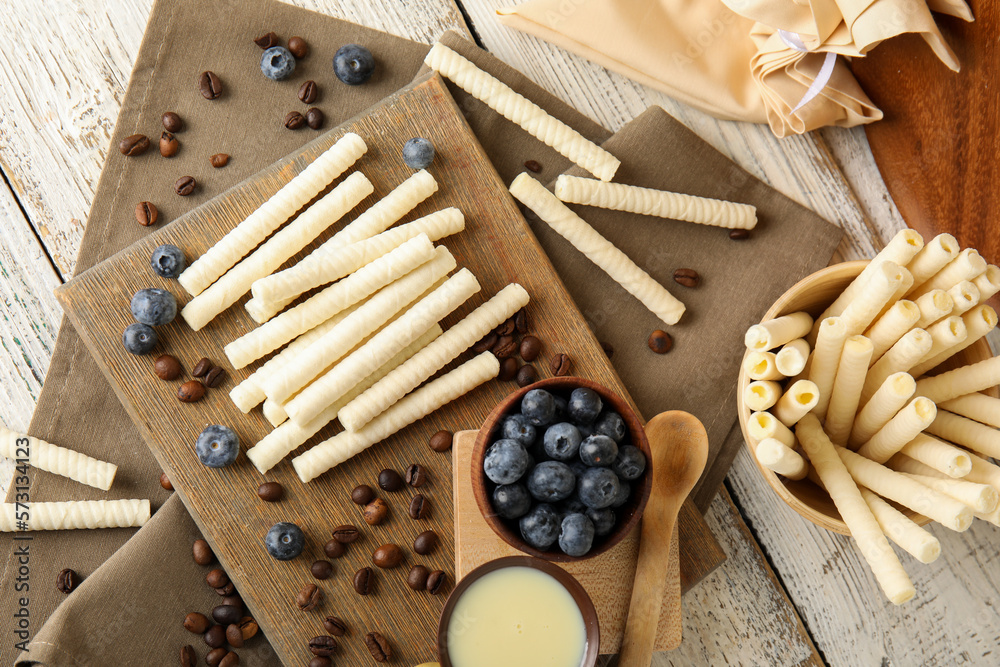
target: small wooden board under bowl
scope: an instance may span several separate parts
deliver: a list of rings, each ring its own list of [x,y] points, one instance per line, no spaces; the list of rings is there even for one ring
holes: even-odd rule
[[[172,291],[182,307],[189,298],[175,281],[160,278],[151,271],[148,258],[156,247],[167,242],[179,246],[190,260],[200,255],[348,131],[360,134],[370,148],[354,167],[372,180],[376,192],[344,219],[350,220],[413,173],[400,159],[403,142],[420,135],[434,142],[438,154],[430,169],[441,189],[403,220],[408,220],[454,205],[466,215],[466,231],[443,241],[461,265],[472,269],[483,290],[441,324],[446,328],[512,281],[520,282],[531,295],[532,332],[543,341],[547,352],[564,351],[573,357],[575,372],[628,397],[620,381],[439,77],[433,75],[421,80],[74,279],[56,291],[58,299],[284,664],[306,664],[311,657],[306,643],[324,632],[321,622],[327,614],[342,617],[351,628],[336,653],[337,664],[369,664],[372,659],[363,642],[365,633],[377,630],[389,640],[393,651],[392,664],[417,664],[434,658],[437,621],[450,585],[438,597],[408,589],[405,582],[409,567],[418,562],[454,576],[454,560],[451,456],[430,451],[427,438],[437,430],[476,427],[513,386],[494,380],[304,486],[286,460],[262,477],[244,455],[225,470],[201,466],[192,446],[206,424],[230,424],[246,447],[272,430],[258,409],[245,416],[230,401],[228,391],[257,368],[260,361],[236,372],[230,369],[222,347],[256,326],[243,307],[247,296],[197,333],[179,319],[157,330],[161,341],[152,355],[137,357],[124,351],[120,334],[133,320],[128,306],[132,295],[141,288],[158,287]],[[406,510],[415,489],[380,494],[390,504],[390,518],[378,527],[367,527],[349,493],[358,483],[376,487],[377,472],[386,467],[402,471],[413,462],[428,468],[430,482],[419,490],[433,503],[429,519],[411,521]],[[178,357],[187,371],[204,355],[227,369],[228,379],[196,404],[180,404],[175,393],[188,374],[173,382],[160,381],[152,372],[153,359],[164,352]],[[334,526],[348,522],[362,527],[362,535],[335,564],[335,576],[323,582],[312,578],[309,565],[325,557],[322,548]],[[270,558],[263,546],[264,534],[277,521],[294,521],[307,535],[303,555],[285,563]],[[401,567],[376,571],[374,593],[360,598],[351,587],[354,571],[371,564],[371,553],[383,543],[398,543],[407,554]],[[315,610],[303,613],[295,605],[296,594],[307,583],[317,583],[325,597]],[[443,538],[439,547],[427,557],[409,552],[415,535],[431,528]],[[263,503],[255,492],[264,480],[281,482],[287,495],[278,503]],[[339,427],[331,424],[310,441],[309,446],[333,435]],[[540,376],[548,376],[547,363],[537,363]]]

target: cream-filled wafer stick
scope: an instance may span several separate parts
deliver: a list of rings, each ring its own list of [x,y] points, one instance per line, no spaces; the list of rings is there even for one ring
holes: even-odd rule
[[[878,463],[883,463],[924,430],[934,421],[937,411],[935,404],[931,401],[923,397],[917,397],[911,401],[891,419],[863,445],[859,448],[858,453]]]
[[[941,552],[940,543],[938,539],[870,490],[864,487],[859,487],[861,494],[882,530],[887,537],[922,563],[929,564],[938,558]]]
[[[491,352],[485,352],[447,373],[415,390],[378,416],[357,432],[344,431],[292,460],[293,466],[302,482],[308,482],[374,444],[383,440],[402,429],[493,378],[499,373],[499,362]]]
[[[514,179],[510,187],[511,194],[535,213],[543,221],[557,232],[668,325],[676,324],[684,312],[685,306],[609,241],[560,201],[540,183],[525,172]]]
[[[962,449],[926,434],[921,433],[903,447],[899,453],[930,467],[952,478],[962,478],[970,473],[972,464],[969,453]]]
[[[804,370],[811,350],[807,341],[801,337],[785,344],[775,355],[775,364],[779,372],[788,377],[796,376]]]
[[[962,281],[946,292],[953,298],[954,305],[950,315],[955,316],[960,316],[972,308],[980,303],[980,294],[978,289],[975,284],[969,281]]]
[[[892,295],[881,309],[873,321],[880,319],[892,306],[897,303],[912,286],[913,282],[912,274],[903,266],[901,270],[902,277],[902,281],[897,285],[895,290]]]
[[[777,369],[776,356],[773,352],[761,352],[751,351],[746,354],[743,363],[744,372],[753,380],[767,380],[771,381],[784,379],[786,377]]]
[[[968,481],[981,484],[988,484],[995,487],[1000,491],[1000,467],[975,454],[969,453],[972,465],[971,471],[964,477]]]
[[[956,500],[885,466],[844,448],[837,447],[836,451],[852,476],[858,484],[866,487],[884,498],[892,500],[909,509],[937,521],[949,529],[962,532],[970,526],[973,518],[971,508]]]
[[[946,474],[912,458],[901,453],[898,453],[888,460],[884,465],[894,471],[902,473],[908,473],[933,477],[944,478],[949,477]]]
[[[805,478],[809,471],[809,465],[802,456],[777,439],[773,438],[768,438],[758,443],[755,451],[757,459],[761,464],[776,473],[793,480],[800,480]]]
[[[766,381],[760,380],[749,383],[745,388],[743,398],[745,404],[750,410],[755,412],[766,411],[776,404],[782,393],[782,388],[780,384],[774,381]]]
[[[481,339],[503,322],[527,305],[529,298],[527,291],[519,284],[513,283],[506,286],[493,297],[470,313],[441,336],[430,343],[341,410],[339,418],[347,431],[357,431]]]
[[[845,325],[842,319],[838,317],[831,317],[821,321],[818,334],[813,352],[810,358],[810,369],[808,379],[814,383],[818,390],[818,400],[815,411],[820,420],[825,418],[827,409],[844,343],[848,336]]]
[[[972,508],[974,512],[989,513],[996,509],[1000,496],[996,488],[989,485],[977,484],[963,480],[916,475],[909,473],[903,473],[913,479],[953,498]]]
[[[957,257],[961,249],[956,239],[951,234],[943,233],[932,238],[906,265],[914,279],[913,287],[918,288],[950,262]]]
[[[1000,399],[976,392],[962,396],[940,403],[938,407],[949,412],[957,414],[996,428],[1000,428]]]
[[[745,345],[749,350],[758,351],[768,351],[805,336],[811,329],[813,325],[813,318],[806,312],[795,312],[750,327],[745,334]]]
[[[772,414],[784,425],[790,428],[804,415],[814,408],[818,400],[818,389],[814,383],[808,380],[801,380],[790,385],[772,409]]]
[[[903,604],[915,595],[914,587],[888,542],[882,530],[861,494],[857,485],[838,455],[834,445],[828,439],[815,415],[809,414],[802,419],[796,429],[796,433],[812,464],[834,503],[886,596],[895,604]]]
[[[915,327],[920,318],[920,311],[915,303],[907,300],[901,300],[896,302],[865,331],[864,335],[872,341],[873,347],[873,352],[870,364],[874,365],[899,339],[911,329]]]
[[[383,287],[414,270],[421,270],[427,277],[429,285],[456,266],[454,258],[443,246],[435,249],[433,258],[429,262],[424,253],[425,247],[413,238],[413,246],[405,244],[365,266],[349,276],[323,290],[302,303],[228,344],[223,350],[235,368],[240,368],[278,348],[344,309],[366,298]]]
[[[898,372],[889,376],[875,392],[856,416],[848,441],[848,447],[855,451],[866,442],[906,405],[915,392],[916,383],[912,376],[904,372]]]
[[[180,274],[177,281],[192,295],[198,295],[285,222],[329,184],[343,173],[367,151],[366,143],[357,134],[347,133],[228,233]]]
[[[314,342],[263,383],[262,387],[267,397],[277,402],[284,403],[345,356],[366,337],[375,332],[420,298],[428,287],[419,273],[411,272],[383,288],[326,334]]]
[[[849,302],[839,317],[843,320],[848,335],[861,334],[882,312],[885,307],[890,304],[898,287],[905,281],[906,269],[893,262],[884,262],[879,268],[874,271],[869,280],[852,301]]]
[[[921,360],[911,371],[914,376],[918,377],[935,368],[943,362],[971,346],[987,335],[997,324],[997,314],[993,308],[985,304],[980,304],[961,316],[966,332],[966,337],[961,342],[942,350],[937,354]]]
[[[967,328],[962,318],[957,316],[949,316],[932,325],[926,330],[932,340],[932,346],[913,368],[964,342],[968,336]],[[915,376],[919,374],[914,372]]]
[[[846,445],[853,425],[873,348],[871,342],[864,336],[856,335],[848,338],[845,342],[832,391],[824,425],[824,429],[833,443],[842,446]]]
[[[950,262],[924,283],[911,289],[907,297],[913,300],[934,289],[950,290],[954,286],[963,281],[972,280],[987,270],[987,264],[975,249],[968,248],[962,251]]]
[[[565,175],[561,175],[556,180],[554,191],[557,197],[564,202],[591,206],[732,229],[752,229],[757,225],[756,207],[751,205],[695,196],[636,186]]]
[[[385,327],[362,346],[347,356],[288,402],[285,408],[290,418],[301,424],[309,422],[327,406],[337,400],[369,373],[370,369],[379,367],[388,360],[401,345],[406,345],[457,308],[480,289],[479,283],[468,269],[463,268],[441,286],[422,299]]]
[[[949,293],[943,290],[937,289],[926,293],[914,301],[920,312],[920,317],[913,326],[917,328],[925,328],[950,314],[953,309],[955,304],[953,299]]]
[[[95,529],[129,527],[141,527],[150,518],[150,501],[145,499],[128,499],[126,500],[102,500],[51,502],[7,503],[0,505],[0,532],[14,532],[52,530]]]
[[[864,406],[888,377],[895,373],[910,371],[931,348],[933,344],[933,340],[930,334],[922,329],[913,329],[906,334],[890,348],[877,363],[869,369],[862,391],[860,405]]]
[[[322,232],[345,215],[366,197],[374,191],[373,184],[360,172],[354,172],[328,194],[308,208],[292,222],[274,234],[248,256],[235,265],[214,283],[188,302],[181,311],[181,315],[191,328],[197,332],[216,316],[231,306],[250,290],[254,282],[269,275],[316,238]]]
[[[278,427],[288,419],[288,416],[284,409],[283,404],[277,402],[267,398],[262,404],[262,410],[265,417],[272,426]]]
[[[0,423],[0,456],[15,460],[26,460],[33,468],[56,474],[99,489],[108,490],[112,484],[117,471],[116,465],[88,456],[68,448],[62,447],[34,437],[8,430],[4,425]]]
[[[753,442],[758,443],[768,438],[777,439],[791,449],[795,449],[797,445],[794,433],[770,413],[766,412],[756,412],[751,415],[747,423],[747,432]]]
[[[534,137],[603,181],[611,181],[620,165],[620,161],[612,155],[535,104],[439,41],[433,45],[424,60],[425,64],[501,115],[519,126]]]
[[[1000,357],[992,357],[985,360],[949,371],[936,376],[921,379],[917,381],[917,394],[925,396],[936,403],[941,403],[969,393],[981,391],[1000,384]]]
[[[976,286],[980,293],[980,304],[995,296],[1000,290],[1000,268],[994,265],[989,265],[984,272],[972,280],[973,284]]]
[[[1000,458],[1000,431],[965,417],[941,409],[937,411],[936,419],[926,429],[928,433],[971,450],[982,455],[995,458]]]
[[[268,434],[247,451],[248,457],[261,474],[265,474],[286,456],[305,443],[325,426],[336,418],[340,409],[347,403],[383,377],[391,370],[407,359],[418,350],[442,333],[440,326],[435,325],[418,339],[403,349],[387,362],[353,388],[340,399],[326,409],[315,419],[303,427],[288,419]]]

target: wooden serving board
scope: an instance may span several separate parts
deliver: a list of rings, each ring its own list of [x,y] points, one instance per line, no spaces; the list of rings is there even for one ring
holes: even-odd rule
[[[172,291],[181,307],[189,298],[175,281],[158,278],[149,267],[150,252],[163,242],[178,245],[189,259],[199,256],[346,132],[358,132],[370,149],[355,166],[372,180],[376,192],[346,217],[350,220],[413,173],[400,160],[401,145],[412,136],[425,136],[435,144],[438,155],[430,169],[441,188],[406,218],[412,219],[449,206],[458,206],[466,216],[466,231],[445,241],[460,265],[472,269],[483,290],[442,323],[446,328],[512,281],[520,282],[532,296],[533,332],[550,347],[572,355],[576,372],[628,397],[625,390],[440,79],[435,74],[416,83],[57,289],[59,300],[279,656],[285,664],[306,664],[311,657],[307,640],[323,633],[321,619],[337,614],[351,626],[338,651],[338,664],[367,664],[372,660],[363,643],[365,632],[380,631],[393,647],[392,664],[416,664],[434,657],[437,620],[446,596],[413,592],[404,584],[409,567],[417,562],[454,574],[451,456],[433,453],[425,443],[436,430],[476,427],[512,387],[494,380],[304,486],[287,460],[262,477],[245,456],[221,471],[200,465],[192,446],[205,425],[215,423],[232,426],[246,448],[272,430],[258,409],[245,416],[231,403],[227,392],[261,363],[236,371],[229,370],[223,346],[256,326],[239,302],[199,332],[190,331],[181,318],[157,330],[161,341],[151,355],[136,358],[121,347],[121,333],[132,320],[128,302],[138,289],[157,286]],[[428,467],[430,482],[420,490],[433,503],[430,518],[415,523],[406,514],[413,489],[381,494],[391,506],[390,518],[379,527],[366,527],[349,491],[361,482],[375,486],[378,470],[388,467],[401,471],[413,462]],[[226,368],[230,377],[198,404],[179,404],[175,392],[188,375],[172,383],[159,380],[152,372],[153,359],[162,352],[176,355],[188,371],[204,355]],[[321,583],[310,577],[310,564],[321,558],[332,528],[345,522],[361,526],[363,535],[335,565],[335,576]],[[374,593],[366,597],[356,596],[351,583],[354,571],[371,564],[371,552],[384,543],[397,543],[408,553],[401,567],[377,572]],[[307,535],[303,555],[289,562],[273,561],[262,545],[267,530],[278,521],[294,521]],[[317,583],[325,596],[315,611],[299,612],[293,600],[306,583]],[[443,538],[439,547],[425,558],[409,553],[414,536],[432,528]],[[255,491],[264,480],[283,483],[287,496],[276,504],[263,503]],[[308,444],[328,438],[340,428],[330,425]],[[547,364],[538,363],[539,375],[548,376]]]

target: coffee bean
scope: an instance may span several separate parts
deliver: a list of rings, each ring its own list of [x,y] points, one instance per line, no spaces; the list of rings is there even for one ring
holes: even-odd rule
[[[532,365],[528,364],[527,365],[521,366],[517,373],[516,380],[519,387],[526,387],[538,381],[538,375],[536,370]]]
[[[522,360],[526,362],[534,361],[540,353],[542,346],[541,342],[537,337],[530,335],[526,335],[521,341],[519,349],[519,354]]]
[[[287,129],[296,130],[304,126],[306,122],[306,120],[300,112],[296,111],[291,111],[285,116],[284,125]]]
[[[683,286],[691,288],[699,286],[700,281],[700,277],[696,270],[685,268],[679,268],[673,274],[674,281]]]
[[[195,667],[197,661],[197,657],[193,646],[189,645],[184,645],[180,651],[180,667]]]
[[[209,100],[214,100],[221,96],[223,90],[221,81],[216,74],[210,71],[205,71],[199,76],[198,87],[203,97]]]
[[[408,513],[411,519],[418,520],[425,518],[430,512],[430,501],[421,494],[418,494],[413,497],[409,506]]]
[[[244,609],[244,605],[242,600],[240,596],[236,594],[223,597],[220,604],[234,607],[238,609],[241,617]]]
[[[435,595],[439,593],[444,585],[446,584],[447,578],[446,574],[441,570],[433,570],[428,576],[426,587],[426,589],[430,594]]]
[[[120,152],[126,156],[136,156],[142,154],[149,148],[150,142],[149,138],[143,134],[133,134],[121,140],[119,147]]]
[[[154,363],[154,373],[162,380],[168,381],[176,379],[181,373],[182,369],[179,361],[173,355],[165,354],[157,357]]]
[[[175,182],[174,187],[175,193],[181,196],[188,196],[192,194],[196,188],[197,184],[194,178],[190,176],[183,176]]]
[[[376,662],[386,662],[392,655],[391,649],[386,639],[379,632],[370,632],[365,635],[365,644],[372,656]]]
[[[319,580],[325,580],[332,576],[334,568],[332,564],[328,561],[322,560],[318,560],[313,563],[311,567],[311,573],[313,577]]]
[[[495,332],[499,337],[512,336],[516,329],[516,323],[514,317],[511,317],[496,327]]]
[[[194,541],[192,549],[194,561],[199,565],[205,566],[211,564],[214,559],[214,555],[207,542],[203,539],[198,539]]]
[[[227,649],[220,647],[211,650],[206,656],[205,663],[211,667],[218,667],[221,663],[222,659],[230,652]]]
[[[304,39],[298,36],[293,36],[288,41],[287,49],[288,49],[296,59],[301,59],[307,56],[309,51],[308,46]]]
[[[529,160],[524,163],[524,167],[530,171],[534,173],[539,173],[542,168],[538,162],[534,160]]]
[[[236,606],[226,605],[219,605],[212,609],[212,616],[216,623],[225,626],[237,623],[242,616],[242,610]]]
[[[210,163],[213,168],[221,168],[227,165],[230,157],[227,153],[218,153],[210,156]]]
[[[79,575],[73,570],[68,568],[62,570],[57,576],[56,586],[59,591],[65,594],[69,594],[79,585],[80,581]]]
[[[171,132],[163,131],[159,141],[159,149],[161,156],[169,158],[170,157],[175,156],[179,149],[179,142]]]
[[[443,430],[432,435],[429,441],[429,445],[431,449],[437,452],[445,452],[451,448],[453,441],[453,433],[447,430]]]
[[[333,636],[323,635],[312,638],[308,643],[308,648],[314,655],[326,657],[332,655],[337,647],[337,641]]]
[[[155,205],[148,201],[144,201],[136,204],[135,217],[138,223],[143,226],[150,226],[155,225],[158,219],[158,211]]]
[[[207,386],[211,388],[216,388],[223,382],[225,370],[218,366],[214,366],[206,375],[204,381]]]
[[[413,544],[413,549],[415,553],[422,555],[426,555],[430,553],[438,543],[439,539],[437,533],[432,530],[427,530],[417,535]]]
[[[353,586],[356,593],[360,595],[368,595],[371,591],[373,587],[373,570],[369,567],[363,567],[356,572],[353,578]]]
[[[233,583],[229,581],[225,586],[216,588],[214,590],[220,597],[224,597],[228,596],[233,595],[235,591],[235,587]]]
[[[225,630],[224,626],[214,625],[208,629],[204,636],[205,643],[212,648],[220,648],[226,643]]]
[[[265,50],[280,44],[280,41],[277,35],[273,32],[269,32],[253,40],[261,49]]]
[[[244,642],[250,639],[256,635],[259,629],[258,625],[254,618],[246,616],[240,620],[238,625],[241,631]]]
[[[208,358],[202,357],[195,365],[192,370],[192,376],[198,378],[205,376],[214,364]]]
[[[226,633],[227,643],[234,648],[240,648],[243,646],[244,642],[242,631],[239,625],[234,623],[229,625],[226,629]]]
[[[203,398],[205,393],[205,387],[199,380],[191,380],[182,384],[178,390],[177,395],[178,399],[182,402],[189,403],[197,402]]]
[[[403,479],[398,472],[392,469],[387,468],[380,471],[378,478],[378,484],[383,490],[391,492],[397,491],[403,487],[404,483]]]
[[[411,570],[407,578],[407,585],[412,589],[418,591],[425,590],[427,579],[429,575],[429,571],[428,568],[422,565],[414,565]]]
[[[193,633],[199,634],[203,634],[210,628],[212,624],[206,616],[197,612],[193,612],[188,614],[187,614],[183,622],[184,628]]]
[[[372,556],[372,563],[383,569],[393,568],[399,564],[403,559],[404,555],[402,549],[397,545],[389,543],[382,546],[376,549]]]
[[[332,667],[332,662],[329,657],[319,656],[314,656],[308,664],[308,667]]]
[[[606,355],[609,359],[613,357],[614,351],[614,347],[610,344],[605,342],[601,342],[600,344],[602,348]]]
[[[343,544],[335,539],[334,539],[327,542],[324,546],[324,553],[329,558],[339,558],[345,553],[346,549]]]
[[[310,611],[316,608],[322,599],[322,591],[314,584],[309,583],[303,586],[296,598],[296,605],[302,611]]]
[[[650,349],[658,354],[665,354],[671,350],[673,343],[671,336],[663,330],[655,330],[650,335],[647,342]]]
[[[351,498],[354,503],[360,505],[365,505],[372,501],[375,497],[375,492],[369,485],[360,485],[352,489]]]
[[[333,538],[338,542],[342,544],[347,544],[355,542],[360,536],[360,532],[354,525],[344,524],[333,529],[332,534]]]
[[[523,335],[528,332],[530,328],[530,317],[526,309],[523,308],[518,311],[514,317],[515,321],[515,330]]]
[[[312,129],[320,129],[324,122],[324,113],[319,109],[314,107],[307,110],[305,117],[307,125]]]
[[[311,104],[317,99],[318,88],[314,80],[308,80],[301,85],[298,92],[298,98],[305,104]]]
[[[415,488],[421,487],[427,480],[427,472],[425,468],[419,464],[414,463],[409,466],[406,471],[405,478],[406,483]]]
[[[173,491],[174,489],[170,481],[165,472],[160,474],[160,483],[161,487],[168,491]]]
[[[480,354],[493,348],[498,340],[498,337],[495,332],[491,332],[483,338],[475,344],[474,344],[472,349],[475,353]]]
[[[219,667],[236,667],[240,663],[239,655],[229,650],[219,663]]]
[[[332,616],[328,616],[322,622],[325,629],[329,634],[337,637],[341,637],[345,635],[347,631],[347,626],[345,622],[338,617]]]
[[[729,238],[733,240],[746,240],[750,238],[751,234],[749,230],[743,229],[734,229],[729,231]]]
[[[260,498],[266,502],[277,502],[283,497],[284,493],[283,486],[277,482],[265,482],[259,486],[257,493]]]
[[[500,364],[500,370],[498,374],[498,380],[506,382],[515,379],[520,366],[517,360],[511,357],[502,360]]]
[[[363,518],[368,525],[379,525],[385,520],[389,512],[389,508],[385,501],[380,498],[377,498],[363,507]]]
[[[168,132],[175,133],[180,132],[183,128],[183,121],[179,115],[174,112],[167,112],[162,115],[161,121],[163,126]]]
[[[549,368],[553,375],[559,377],[566,376],[570,374],[572,367],[572,362],[570,357],[564,353],[556,353],[550,360]]]
[[[501,335],[492,350],[493,354],[499,359],[505,359],[514,355],[519,348],[512,335]]]
[[[228,576],[225,571],[219,568],[217,568],[210,571],[206,576],[206,583],[212,588],[218,588],[225,587],[230,581]]]

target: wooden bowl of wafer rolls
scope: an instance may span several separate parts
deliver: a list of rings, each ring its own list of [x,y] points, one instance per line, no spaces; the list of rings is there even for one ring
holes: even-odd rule
[[[986,303],[1000,288],[1000,269],[989,265],[972,249],[961,250],[953,237],[944,234],[925,243],[914,230],[902,230],[874,260],[840,263],[816,272],[790,288],[747,333],[747,348],[738,381],[738,415],[746,444],[764,479],[785,503],[813,524],[847,536],[853,534],[822,482],[801,440],[822,426],[822,439],[858,454],[840,453],[857,485],[879,522],[895,511],[921,527],[935,519],[956,530],[964,530],[973,516],[998,523],[1000,509],[987,510],[1000,482],[1000,469],[989,462],[1000,442],[997,383],[1000,379],[1000,359],[994,359],[985,335],[998,324],[995,311]],[[910,478],[934,487],[935,479],[972,480],[952,495],[971,494],[981,485],[987,500],[963,498],[968,502],[983,502],[984,506],[942,517],[933,497],[907,503],[893,498],[895,488],[870,494],[854,473],[874,460],[876,474]],[[935,558],[941,547],[926,550],[918,559]]]

